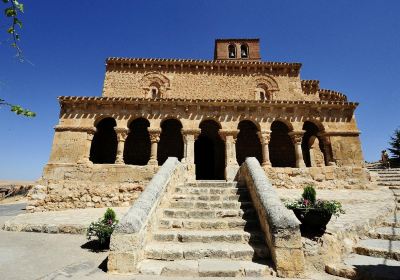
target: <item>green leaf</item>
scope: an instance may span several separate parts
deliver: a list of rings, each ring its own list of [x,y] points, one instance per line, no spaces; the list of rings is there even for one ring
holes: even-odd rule
[[[18,18],[14,18],[14,24],[18,25],[21,29],[22,27],[22,23]]]
[[[14,8],[13,7],[9,7],[5,9],[5,14],[7,17],[11,17],[16,16],[16,12]]]
[[[7,31],[9,34],[13,34],[15,30],[14,29],[13,27],[9,27],[7,30]]]

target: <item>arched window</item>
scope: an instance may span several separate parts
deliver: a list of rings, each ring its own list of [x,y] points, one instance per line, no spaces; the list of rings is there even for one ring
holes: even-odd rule
[[[242,45],[241,46],[241,58],[248,58],[248,46],[244,44]]]
[[[307,167],[324,166],[325,164],[324,146],[322,141],[319,140],[317,135],[320,131],[320,129],[317,125],[310,121],[306,121],[303,126],[303,129],[305,132],[302,139],[302,149],[304,161]]]
[[[153,83],[149,86],[150,94],[151,98],[161,98],[160,87],[161,86],[157,83]]]
[[[270,160],[273,167],[295,167],[296,165],[295,151],[293,143],[289,135],[290,130],[288,126],[284,123],[280,121],[274,121],[271,125],[271,138],[269,144],[269,150]]]
[[[260,141],[258,135],[258,129],[254,123],[248,120],[244,120],[239,123],[238,128],[240,131],[238,134],[236,144],[236,156],[238,164],[240,165],[244,162],[247,157],[256,157],[262,164],[262,149]]]
[[[236,49],[235,45],[231,44],[228,47],[228,54],[229,58],[236,58]]]
[[[182,125],[180,121],[175,119],[169,119],[162,122],[161,126],[162,132],[161,130],[160,140],[158,144],[157,158],[160,166],[166,161],[168,157],[177,157],[179,161],[183,158],[184,146],[183,138],[181,133]]]
[[[96,126],[96,132],[94,136],[91,144],[90,155],[90,161],[97,164],[110,164],[115,163],[117,150],[117,136],[114,128],[116,125],[115,119],[109,117],[101,120]]]
[[[256,88],[256,99],[262,100],[262,101],[266,100],[270,100],[271,98],[271,96],[268,90],[267,86],[266,86],[263,84],[258,84]]]

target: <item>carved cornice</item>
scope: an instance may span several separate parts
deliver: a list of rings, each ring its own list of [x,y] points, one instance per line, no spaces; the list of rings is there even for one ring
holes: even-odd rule
[[[359,131],[326,131],[320,136],[358,136],[362,133]]]
[[[58,125],[54,127],[54,130],[57,132],[69,131],[74,132],[86,132],[92,134],[94,134],[96,131],[96,127],[86,127],[68,126]]]
[[[254,60],[205,60],[183,59],[157,59],[135,58],[127,58],[110,57],[106,61],[107,70],[112,70],[129,71],[130,69],[147,68],[162,70],[183,70],[206,71],[230,71],[234,70],[243,71],[243,70],[250,71],[250,70],[263,72],[264,73],[287,74],[298,75],[301,67],[301,63],[269,62]]]
[[[169,105],[200,106],[211,106],[254,107],[260,108],[269,107],[283,107],[287,108],[292,107],[310,107],[321,108],[325,107],[334,108],[350,108],[355,109],[359,104],[355,102],[337,101],[329,100],[331,101],[297,101],[275,100],[253,100],[231,99],[195,99],[173,98],[164,98],[158,99],[130,97],[90,97],[68,96],[60,96],[58,98],[61,106],[67,105],[71,107],[77,107],[82,106],[84,107],[91,104],[100,105],[110,105],[119,104],[123,105],[136,104],[143,104],[147,106],[156,105]]]
[[[336,91],[324,89],[319,89],[318,91],[320,99],[323,101],[342,101],[346,102],[347,100],[347,96],[342,93]]]

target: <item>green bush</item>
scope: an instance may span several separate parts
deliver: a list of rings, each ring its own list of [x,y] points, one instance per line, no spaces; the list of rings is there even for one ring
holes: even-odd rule
[[[100,219],[96,222],[92,222],[89,227],[87,231],[87,237],[90,241],[92,237],[96,236],[98,240],[101,245],[109,245],[110,238],[115,228],[118,223],[115,212],[110,208],[108,208],[103,216],[104,217]]]
[[[303,190],[303,192],[302,196],[304,200],[307,200],[311,202],[311,204],[315,204],[316,200],[316,191],[312,185],[307,185]]]

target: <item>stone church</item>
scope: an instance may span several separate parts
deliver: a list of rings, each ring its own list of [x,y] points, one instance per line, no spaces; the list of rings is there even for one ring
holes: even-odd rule
[[[59,122],[55,127],[55,133],[49,161],[44,168],[43,175],[31,198],[29,210],[36,211],[91,207],[126,206],[136,199],[144,187],[168,157],[177,157],[186,167],[187,180],[234,180],[239,167],[248,156],[257,158],[271,181],[276,187],[300,188],[309,183],[313,183],[319,188],[361,188],[370,181],[369,173],[363,168],[363,159],[358,129],[354,113],[358,103],[348,101],[347,96],[337,91],[320,88],[319,80],[302,80],[300,76],[301,64],[288,62],[270,62],[260,59],[260,39],[216,39],[213,60],[126,58],[109,57],[106,61],[106,69],[102,96],[60,96],[59,101],[61,108]]]

